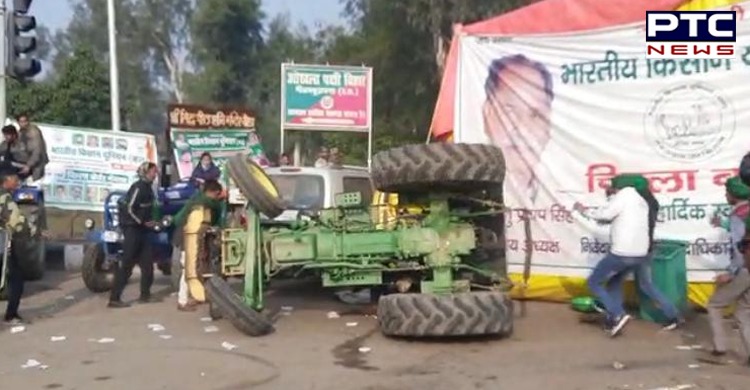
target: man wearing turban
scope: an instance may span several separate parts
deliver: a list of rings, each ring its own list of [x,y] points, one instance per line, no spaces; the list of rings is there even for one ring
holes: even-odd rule
[[[579,203],[575,204],[574,208],[586,216],[599,222],[610,224],[610,251],[595,267],[588,279],[589,288],[604,306],[608,315],[607,321],[609,334],[613,337],[618,335],[631,318],[623,309],[622,288],[624,280],[628,273],[634,271],[647,261],[650,247],[649,226],[649,205],[628,179],[621,176],[612,179],[611,195],[606,205],[600,208],[591,210]]]
[[[652,279],[651,268],[651,257],[649,256],[648,260],[640,265],[635,271],[638,284],[638,289],[650,299],[658,304],[657,305],[667,319],[664,324],[664,330],[673,330],[679,325],[681,321],[679,312],[676,306],[666,298],[666,296],[654,286]],[[653,238],[660,205],[650,189],[649,180],[639,174],[622,174],[612,179],[612,186],[618,188],[632,187],[646,202],[649,209],[648,216],[649,253],[653,252]]]
[[[725,184],[727,202],[732,207],[727,221],[722,224],[716,217],[712,223],[716,226],[723,225],[729,232],[733,250],[731,256],[730,264],[726,271],[716,277],[716,290],[708,302],[707,309],[713,336],[713,350],[711,354],[714,358],[723,359],[727,351],[727,340],[723,322],[723,310],[736,303],[735,315],[740,324],[740,333],[746,352],[750,354],[750,274],[744,264],[744,256],[739,245],[745,235],[746,220],[750,211],[750,187],[744,184],[739,177],[731,177]]]

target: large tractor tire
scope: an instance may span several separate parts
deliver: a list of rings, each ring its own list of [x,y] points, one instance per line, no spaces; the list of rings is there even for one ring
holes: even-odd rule
[[[113,270],[104,270],[103,266],[106,260],[106,255],[102,244],[88,246],[85,251],[82,266],[82,277],[85,285],[91,292],[98,293],[106,292],[112,289],[114,279],[114,275]]]
[[[489,191],[495,197],[501,196],[503,182],[505,175],[505,164],[502,152],[499,148],[490,145],[476,144],[433,143],[413,145],[395,148],[378,153],[374,156],[372,168],[372,182],[379,191],[397,193],[422,192],[426,190],[433,192],[461,192],[480,190]]]
[[[258,312],[246,305],[238,295],[234,293],[229,284],[224,280],[218,277],[211,277],[206,284],[206,288],[211,306],[212,317],[222,317],[228,319],[239,331],[250,336],[262,336],[270,333],[274,330],[272,324],[263,314]]]
[[[747,153],[742,159],[740,163],[739,171],[739,175],[743,183],[750,186],[750,153]]]
[[[251,159],[241,153],[230,158],[227,163],[228,171],[230,176],[248,202],[253,208],[267,217],[273,219],[282,213],[285,208],[278,190],[273,182],[260,166]]]
[[[509,336],[513,330],[513,305],[509,295],[498,292],[471,292],[443,295],[410,293],[385,295],[379,299],[377,313],[381,332],[388,336],[413,337],[470,336],[492,335],[497,336]]]

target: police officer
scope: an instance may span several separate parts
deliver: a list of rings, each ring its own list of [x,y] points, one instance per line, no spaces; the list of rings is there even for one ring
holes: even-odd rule
[[[153,207],[156,200],[152,186],[158,174],[158,168],[154,163],[144,162],[138,169],[138,181],[132,184],[121,204],[119,211],[119,221],[123,234],[123,254],[115,278],[108,307],[113,308],[121,308],[129,306],[121,300],[121,296],[136,264],[138,264],[141,270],[140,296],[139,300],[142,304],[149,302],[151,297],[150,292],[153,281],[153,265],[151,257],[151,246],[147,236],[149,232],[157,223],[153,221],[152,214]]]
[[[33,236],[36,232],[36,227],[26,221],[18,206],[13,200],[13,192],[19,187],[20,183],[18,176],[15,174],[7,172],[0,177],[0,224],[7,234],[11,234],[11,243],[14,240],[13,236],[23,234]],[[7,270],[7,289],[8,301],[4,321],[11,324],[23,322],[18,312],[19,307],[24,288],[24,278],[16,252],[11,244],[11,251],[7,257],[8,261]]]

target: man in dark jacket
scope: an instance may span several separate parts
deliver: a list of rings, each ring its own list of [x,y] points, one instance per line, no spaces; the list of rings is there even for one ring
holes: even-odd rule
[[[20,128],[19,139],[28,153],[28,159],[24,168],[21,168],[20,175],[25,176],[30,175],[33,181],[37,181],[44,177],[45,173],[45,167],[49,162],[49,158],[47,153],[46,144],[42,133],[37,125],[30,123],[28,115],[24,114],[20,114],[16,118]]]
[[[138,181],[131,185],[119,210],[119,220],[123,235],[123,254],[115,278],[108,307],[113,308],[121,308],[129,306],[121,300],[121,296],[136,264],[141,268],[141,288],[139,302],[146,303],[150,301],[150,291],[153,281],[153,265],[151,257],[151,246],[148,239],[148,233],[157,224],[153,220],[153,208],[156,201],[152,185],[158,174],[158,168],[154,163],[144,162],[138,169]]]

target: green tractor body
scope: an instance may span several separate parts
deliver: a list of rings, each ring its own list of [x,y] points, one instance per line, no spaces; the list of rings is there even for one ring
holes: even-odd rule
[[[274,277],[318,274],[324,287],[368,287],[379,292],[378,317],[383,333],[396,336],[425,336],[508,335],[512,330],[512,304],[507,294],[510,284],[507,280],[501,244],[503,210],[500,197],[503,169],[465,170],[462,174],[454,170],[438,171],[441,163],[460,163],[475,154],[486,158],[472,164],[487,163],[487,155],[502,163],[502,156],[496,149],[479,145],[419,145],[429,152],[442,151],[449,156],[459,151],[452,161],[435,160],[418,180],[405,177],[404,168],[396,168],[394,173],[401,178],[388,177],[391,185],[382,185],[375,173],[372,180],[379,190],[389,191],[398,190],[400,199],[411,204],[419,204],[421,212],[402,215],[386,227],[377,218],[376,206],[364,206],[359,192],[337,194],[334,208],[302,211],[296,221],[279,222],[260,217],[261,213],[272,218],[284,210],[277,196],[251,163],[238,156],[229,163],[229,171],[247,199],[246,229],[224,229],[207,236],[205,256],[215,274],[207,283],[212,311],[216,316],[227,317],[240,329],[251,335],[265,334],[273,328],[262,315],[264,286]],[[215,276],[244,278],[243,297],[232,296],[223,279]],[[419,186],[419,179],[429,182]]]

